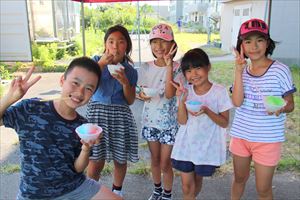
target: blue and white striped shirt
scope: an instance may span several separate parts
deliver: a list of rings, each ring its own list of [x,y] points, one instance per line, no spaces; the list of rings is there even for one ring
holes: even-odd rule
[[[242,76],[243,80],[244,94],[244,100],[242,105],[236,109],[236,111],[230,133],[231,136],[247,140],[253,142],[262,142],[266,143],[281,142],[285,140],[284,134],[285,126],[286,114],[283,113],[278,116],[274,115],[268,115],[264,106],[262,98],[264,96],[279,96],[283,97],[296,91],[296,89],[293,84],[291,73],[289,67],[277,61],[274,61],[263,75],[259,76],[254,76],[249,73],[249,67],[245,68]]]

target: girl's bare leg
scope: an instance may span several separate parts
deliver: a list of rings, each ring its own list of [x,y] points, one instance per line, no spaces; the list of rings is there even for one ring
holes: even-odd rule
[[[256,188],[258,194],[258,198],[261,200],[271,200],[273,199],[272,188],[272,181],[274,173],[276,166],[264,166],[255,162],[254,164],[255,168],[255,172]]]
[[[233,159],[234,175],[232,183],[231,192],[231,199],[234,200],[239,200],[243,194],[247,180],[248,180],[250,171],[250,165],[252,158],[250,157],[242,157],[235,155],[233,155]]]

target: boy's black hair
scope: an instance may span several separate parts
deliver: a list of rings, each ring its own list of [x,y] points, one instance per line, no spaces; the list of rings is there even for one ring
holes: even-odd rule
[[[175,47],[173,48],[177,48],[177,42],[176,44],[175,40],[170,41],[175,43]],[[177,50],[176,50],[173,56],[173,58],[176,56]],[[157,58],[154,54],[152,51],[152,55],[156,58]],[[150,41],[150,45],[151,43],[154,39],[151,39]]]
[[[184,75],[185,75],[185,71],[189,70],[191,68],[196,68],[201,67],[206,68],[208,69],[210,65],[209,57],[208,56],[202,49],[198,48],[194,48],[185,53],[181,61],[181,68]]]
[[[266,37],[263,35],[260,36],[264,38],[267,40],[268,46],[265,53],[266,58],[268,55],[272,55],[273,52],[276,46],[275,44],[278,42],[273,41],[270,37]],[[236,48],[237,50],[240,54],[241,47],[240,49],[242,43],[243,39],[242,40],[239,36],[237,41]],[[251,33],[248,37],[244,38],[244,40],[248,38],[251,34],[252,35]],[[247,58],[249,58],[245,55],[244,53],[244,57]],[[258,34],[260,33],[255,33]]]
[[[133,62],[130,56],[132,51],[132,42],[127,29],[121,25],[117,25],[110,27],[106,32],[104,38],[104,43],[105,45],[107,40],[109,36],[109,35],[115,32],[119,32],[125,37],[127,44],[126,52],[125,56],[128,61]],[[104,53],[106,51],[105,47],[104,49]]]
[[[100,80],[101,75],[101,71],[99,65],[95,61],[88,57],[84,56],[82,57],[80,57],[73,59],[69,65],[64,73],[64,79],[66,79],[67,75],[76,67],[84,68],[85,69],[97,75],[98,79],[97,87]]]

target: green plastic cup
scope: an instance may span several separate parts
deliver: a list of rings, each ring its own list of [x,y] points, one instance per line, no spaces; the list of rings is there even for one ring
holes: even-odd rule
[[[285,106],[286,104],[285,100],[281,97],[277,96],[265,96],[263,99],[264,105],[267,111],[270,112],[275,112]]]

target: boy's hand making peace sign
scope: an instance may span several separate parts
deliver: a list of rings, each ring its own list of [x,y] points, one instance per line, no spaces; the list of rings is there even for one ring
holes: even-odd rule
[[[15,102],[22,98],[26,93],[30,87],[34,85],[36,82],[40,80],[41,76],[38,76],[33,79],[30,82],[29,80],[35,68],[34,66],[29,69],[24,78],[21,76],[16,77],[11,83],[7,94],[6,96],[10,101],[11,102]]]
[[[40,81],[41,76],[38,76],[36,77],[30,81],[29,80],[34,70],[34,66],[32,67],[31,67],[23,79],[22,76],[17,77],[13,80],[12,81],[9,87],[7,94],[2,98],[0,98],[0,126],[3,125],[3,121],[2,118],[5,111],[9,106],[16,102],[24,96],[30,87],[34,85],[39,79]]]

